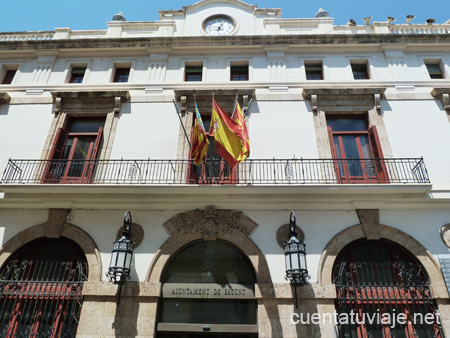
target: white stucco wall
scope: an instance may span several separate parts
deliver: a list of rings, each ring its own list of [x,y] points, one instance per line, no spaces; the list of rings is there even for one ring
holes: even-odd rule
[[[311,284],[317,281],[318,266],[320,258],[327,244],[335,235],[349,227],[360,223],[354,210],[344,211],[331,210],[327,211],[295,210],[297,218],[297,225],[304,231],[307,251],[307,262]],[[435,257],[449,255],[449,250],[442,242],[439,233],[439,229],[450,220],[450,212],[442,210],[422,210],[380,210],[380,223],[400,230],[416,239]],[[242,210],[245,214],[258,224],[257,228],[250,236],[266,258],[273,283],[284,283],[285,270],[284,253],[282,248],[277,244],[276,233],[281,225],[288,223],[289,211],[277,210]],[[142,244],[136,248],[134,258],[131,275],[132,281],[145,280],[149,267],[155,254],[161,246],[169,237],[162,224],[181,211],[169,209],[159,211],[137,210],[131,209],[134,222],[142,226],[144,230],[144,236]],[[105,274],[108,269],[112,244],[120,227],[122,226],[123,210],[71,210],[71,223],[87,232],[92,238],[100,251],[102,260],[102,278],[106,280]],[[47,219],[47,210],[29,210],[19,213],[15,210],[1,211],[0,224],[0,246],[20,232],[35,225],[45,223]],[[129,206],[124,205],[124,210]],[[200,210],[205,207],[199,206]]]
[[[417,158],[423,156],[433,188],[434,189],[449,189],[449,183],[448,175],[450,164],[450,124],[441,104],[437,101],[429,100],[424,101],[416,100],[414,101],[384,101],[382,104],[382,109],[384,113],[384,120],[390,144],[395,158]]]
[[[280,159],[301,158],[318,158],[317,141],[314,126],[312,113],[308,111],[305,101],[286,101],[282,102],[268,101],[253,102],[251,108],[251,116],[249,120],[249,135],[251,142],[251,157],[257,159],[269,159],[274,157]]]
[[[7,105],[0,105],[0,173],[3,173],[9,158],[18,159],[39,159],[54,115],[52,112],[52,105],[47,104],[21,105]]]
[[[180,124],[175,107],[172,102],[165,102],[163,103],[137,103],[131,104],[127,103],[123,104],[118,123],[111,156],[112,159],[144,159],[148,158],[157,159],[175,159],[177,154],[177,149]]]

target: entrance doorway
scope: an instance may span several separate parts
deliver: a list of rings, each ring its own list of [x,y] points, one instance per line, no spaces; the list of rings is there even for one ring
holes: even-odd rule
[[[254,295],[256,277],[252,266],[248,259],[239,249],[227,242],[219,240],[209,241],[197,241],[181,249],[169,262],[164,270],[162,279],[163,287],[163,297],[159,306],[157,333],[157,338],[257,338],[257,301]]]

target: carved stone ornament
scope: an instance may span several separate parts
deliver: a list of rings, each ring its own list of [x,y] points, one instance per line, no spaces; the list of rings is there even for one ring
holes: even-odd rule
[[[120,96],[116,96],[114,100],[114,113],[119,113],[121,108],[122,98]]]
[[[440,230],[441,239],[442,239],[445,245],[449,248],[450,248],[450,224],[445,224]]]
[[[186,107],[187,97],[185,96],[181,96],[181,112],[183,116],[186,112]]]
[[[56,97],[54,101],[54,111],[57,115],[61,110],[61,99],[63,98],[59,97]]]
[[[192,234],[203,237],[206,240],[215,240],[218,234],[229,234],[235,232],[239,232],[248,237],[258,225],[240,211],[226,210],[218,210],[212,207],[208,207],[204,210],[194,210],[178,214],[166,222],[163,226],[172,236],[182,233]]]
[[[378,114],[381,114],[381,95],[377,93],[375,94],[374,95],[374,104],[376,111],[377,109]]]
[[[431,93],[434,97],[440,100],[442,104],[444,109],[447,113],[448,114],[450,114],[450,88],[446,87],[442,87],[444,88],[434,88]]]
[[[313,94],[311,96],[311,102],[312,110],[315,115],[318,113],[318,108],[317,95]]]

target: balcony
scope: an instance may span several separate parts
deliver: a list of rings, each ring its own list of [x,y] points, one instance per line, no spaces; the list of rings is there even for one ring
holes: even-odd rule
[[[423,158],[391,158],[387,159],[248,159],[240,164],[235,170],[231,170],[222,160],[208,160],[199,166],[194,166],[193,160],[158,160],[154,159],[126,160],[24,160],[10,159],[1,179],[1,183],[10,185],[33,184],[45,185],[60,184],[80,184],[103,185],[119,184],[132,185],[287,185],[365,184],[408,184],[413,185],[430,183],[428,175]]]

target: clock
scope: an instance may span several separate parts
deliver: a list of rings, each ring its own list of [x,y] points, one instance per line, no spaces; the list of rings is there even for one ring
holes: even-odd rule
[[[230,17],[225,15],[216,15],[206,19],[203,24],[203,28],[205,32],[209,35],[219,36],[222,35],[227,35],[231,33],[235,28],[235,24],[234,20]]]

